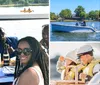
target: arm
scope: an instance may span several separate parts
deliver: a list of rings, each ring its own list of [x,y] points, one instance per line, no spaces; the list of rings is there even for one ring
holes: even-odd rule
[[[63,61],[59,61],[58,59],[56,67],[57,71],[57,72],[61,73],[65,68],[64,63]]]
[[[93,75],[94,75],[100,71],[100,64],[96,64],[93,69]]]
[[[18,84],[16,85],[38,85],[39,83],[39,79],[37,74],[34,70],[29,68],[29,69],[26,70],[19,78]]]

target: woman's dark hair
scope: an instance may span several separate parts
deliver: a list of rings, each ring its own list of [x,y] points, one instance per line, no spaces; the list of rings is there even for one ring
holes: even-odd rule
[[[47,69],[49,69],[48,65],[49,67],[49,62],[48,57],[44,51],[43,50],[40,44],[35,38],[31,37],[27,37],[20,39],[18,42],[18,44],[23,41],[29,42],[27,43],[29,44],[32,51],[32,56],[28,62],[26,66],[21,69],[19,68],[21,67],[20,62],[18,58],[19,57],[16,57],[16,61],[15,74],[15,78],[19,77],[24,71],[30,67],[32,67],[32,65],[36,62],[39,66],[42,72],[44,80],[44,84],[47,85],[49,85],[49,70]]]

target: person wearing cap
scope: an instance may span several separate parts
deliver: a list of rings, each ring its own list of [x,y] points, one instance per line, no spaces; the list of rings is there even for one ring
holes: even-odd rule
[[[47,54],[48,56],[49,52],[49,25],[48,24],[46,25],[41,26],[43,27],[42,34],[42,38],[40,42],[42,46],[42,47],[45,51]]]
[[[94,59],[93,54],[93,49],[91,45],[85,45],[81,47],[80,47],[77,53],[77,55],[79,58],[81,62],[85,67],[86,68],[84,68],[82,73],[80,73],[80,78],[82,79],[83,78],[87,80],[85,81],[89,81],[94,75],[100,71],[100,60],[98,60]]]
[[[77,61],[76,52],[76,50],[72,50],[74,51],[69,52],[64,59],[61,55],[59,58],[57,62],[57,63],[56,67],[58,72],[61,73],[61,79],[64,80],[69,80],[74,79],[75,76],[75,72],[73,70],[75,69],[72,69],[76,66],[78,66],[76,65],[80,63]]]
[[[10,55],[10,58],[14,57],[15,55],[14,49],[18,48],[17,47],[17,41],[18,41],[17,37],[8,37],[4,36],[6,35],[3,28],[1,26],[0,28],[0,48],[1,60],[3,60],[4,46],[7,45],[8,51]]]

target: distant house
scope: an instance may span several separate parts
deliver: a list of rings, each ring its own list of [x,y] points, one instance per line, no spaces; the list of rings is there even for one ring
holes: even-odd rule
[[[74,14],[73,13],[71,18],[67,18],[65,19],[74,20],[82,20],[82,18],[74,16],[76,15]]]

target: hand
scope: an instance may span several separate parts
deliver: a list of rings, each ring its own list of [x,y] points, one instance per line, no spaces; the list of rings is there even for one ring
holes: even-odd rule
[[[63,56],[60,56],[59,59],[59,61],[63,62],[65,59]]]
[[[83,73],[80,73],[79,77],[81,77],[79,78],[83,80],[81,81],[85,81],[85,79],[87,75]]]
[[[14,48],[8,45],[8,52],[11,53],[15,51],[16,50],[12,49]]]

